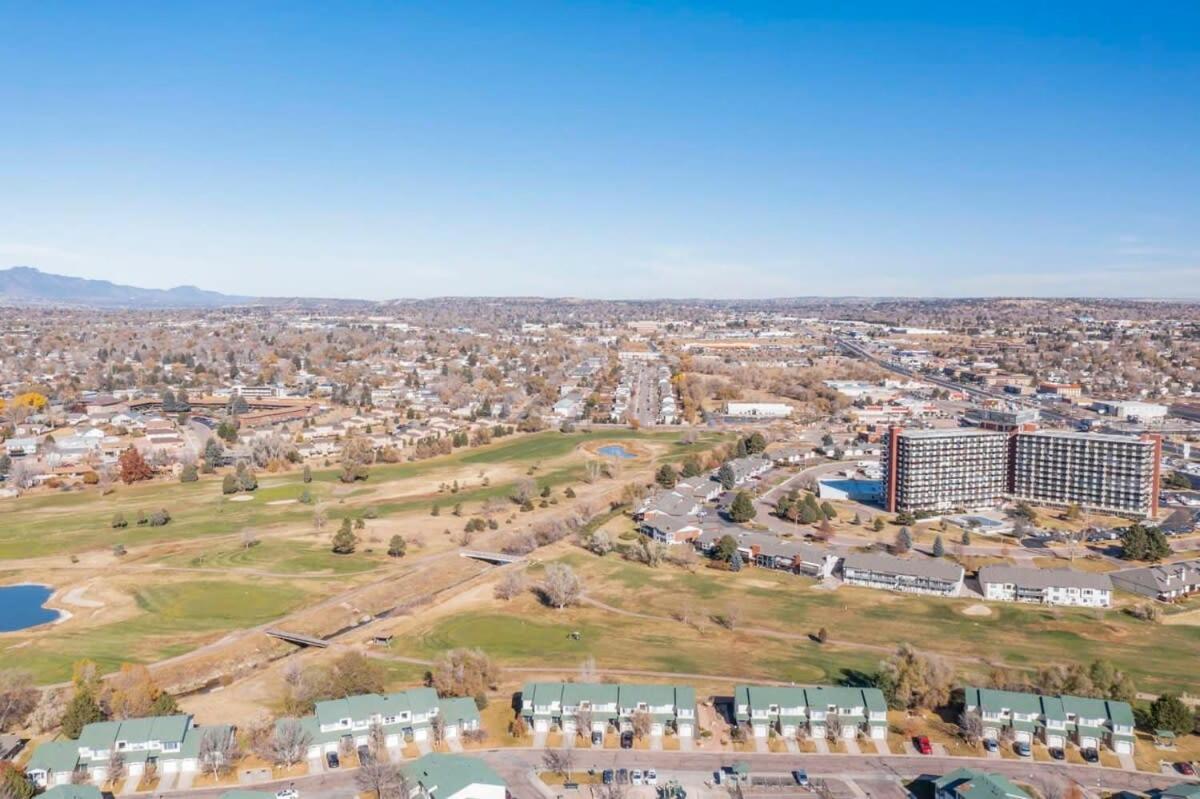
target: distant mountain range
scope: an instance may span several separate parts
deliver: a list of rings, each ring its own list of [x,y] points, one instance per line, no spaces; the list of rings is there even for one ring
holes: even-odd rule
[[[117,284],[108,281],[88,279],[46,273],[32,267],[19,266],[0,270],[0,305],[17,306],[76,306],[106,308],[213,308],[259,302],[259,298],[230,295],[189,286],[180,286],[169,289],[149,289]]]

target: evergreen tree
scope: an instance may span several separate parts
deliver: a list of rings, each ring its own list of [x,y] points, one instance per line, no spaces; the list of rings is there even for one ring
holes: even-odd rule
[[[965,546],[969,546],[971,543],[971,535],[969,529],[964,529],[962,535],[961,539],[961,543]]]
[[[392,557],[403,557],[406,553],[406,549],[407,545],[405,539],[400,535],[393,535],[390,540],[387,554]]]
[[[718,472],[718,480],[724,490],[731,490],[735,485],[735,475],[732,466],[728,463],[723,463]]]
[[[64,736],[71,739],[77,739],[85,725],[104,720],[104,714],[92,691],[80,686],[66,707],[61,723],[62,731]]]
[[[902,527],[898,533],[895,542],[895,550],[899,553],[905,553],[912,549],[912,537],[907,527]]]
[[[936,536],[933,546],[933,553],[934,557],[941,558],[946,554],[942,537],[940,534]]]
[[[305,464],[302,471],[302,482],[307,483],[312,483],[312,474],[311,469],[309,465]]]
[[[658,470],[655,477],[656,483],[661,487],[665,489],[670,489],[674,487],[677,481],[677,475],[673,467],[669,464],[663,464]]]
[[[749,454],[758,454],[765,451],[767,443],[764,437],[761,433],[756,431],[749,436],[746,440],[746,449]]]
[[[353,531],[351,521],[348,517],[343,519],[340,527],[333,537],[332,542],[332,551],[336,554],[350,554],[354,552],[357,544],[357,539]]]
[[[1154,729],[1170,730],[1177,735],[1183,735],[1193,731],[1195,723],[1195,718],[1190,708],[1177,695],[1163,694],[1153,701],[1150,707],[1149,716]]]
[[[739,491],[731,504],[729,512],[732,520],[739,523],[747,522],[754,518],[757,512],[752,499],[749,493],[745,491]]]
[[[180,473],[180,483],[187,483],[198,481],[198,474],[197,467],[193,464],[188,463],[183,467]]]
[[[239,483],[237,478],[232,474],[227,474],[223,477],[222,484],[222,492],[225,494],[236,494],[239,490]]]
[[[733,572],[740,572],[743,567],[743,560],[740,551],[735,549],[729,561],[729,569]]]

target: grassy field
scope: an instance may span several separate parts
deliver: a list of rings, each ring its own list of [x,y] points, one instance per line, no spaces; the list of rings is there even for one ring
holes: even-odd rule
[[[0,527],[0,561],[59,554],[79,553],[120,543],[130,547],[156,542],[238,534],[241,530],[304,524],[312,517],[313,508],[299,503],[270,505],[276,501],[297,499],[305,489],[298,472],[277,476],[263,475],[251,501],[235,502],[221,494],[220,480],[211,478],[190,484],[159,482],[119,487],[107,497],[94,490],[43,494],[2,503],[4,522]],[[318,502],[326,503],[330,521],[359,514],[365,506],[374,506],[380,514],[396,514],[427,509],[430,504],[478,503],[512,493],[513,480],[480,486],[451,495],[429,490],[428,480],[468,465],[514,464],[534,466],[550,460],[545,471],[535,468],[534,478],[542,485],[561,486],[581,479],[584,457],[569,457],[578,445],[592,441],[633,439],[672,445],[662,458],[675,459],[709,447],[721,439],[718,434],[704,433],[696,443],[683,445],[677,432],[645,432],[621,429],[570,434],[548,432],[506,439],[482,448],[462,450],[443,457],[412,463],[374,465],[368,481],[349,490],[336,482],[338,469],[314,470],[314,482],[307,487]],[[152,512],[160,508],[169,509],[173,520],[164,527],[136,526],[138,512]],[[117,531],[110,526],[114,515],[122,513],[131,526]]]
[[[558,556],[583,576],[588,596],[620,610],[655,617],[646,620],[587,606],[560,612],[542,608],[530,598],[512,606],[497,605],[442,620],[417,635],[417,644],[427,653],[451,646],[480,646],[510,664],[533,665],[540,661],[565,665],[591,654],[608,667],[770,677],[787,680],[841,679],[847,670],[870,669],[903,641],[952,658],[964,676],[983,676],[991,664],[1028,668],[1105,658],[1134,675],[1141,690],[1157,692],[1195,687],[1193,663],[1200,662],[1200,627],[1144,623],[1118,612],[1042,608],[990,603],[988,616],[965,615],[964,610],[977,602],[895,594],[843,586],[836,591],[823,590],[805,578],[759,569],[746,569],[736,574],[700,569],[693,573],[665,565],[656,569],[610,557],[600,558],[571,549]],[[735,607],[740,617],[736,631],[725,630],[714,619]],[[807,638],[825,627],[830,641],[822,647]],[[581,641],[570,640],[570,631],[583,632]],[[674,620],[684,612],[692,626]],[[1147,657],[1147,653],[1173,653],[1162,657]]]
[[[215,550],[207,550],[199,554],[185,553],[170,556],[160,561],[165,565],[180,567],[215,569],[235,571],[240,570],[299,575],[308,574],[334,575],[353,574],[371,570],[381,563],[387,562],[385,557],[368,555],[360,552],[351,557],[334,554],[323,542],[319,545],[280,540],[267,540],[247,549],[238,544],[231,544]]]
[[[247,581],[214,579],[175,581],[128,587],[138,611],[133,617],[85,628],[51,630],[49,634],[16,635],[5,639],[12,642],[0,657],[7,667],[30,669],[42,684],[69,679],[73,662],[83,658],[93,659],[106,671],[116,669],[123,662],[151,662],[187,652],[219,632],[262,624],[300,606],[313,596],[311,592],[287,583],[263,580]]]

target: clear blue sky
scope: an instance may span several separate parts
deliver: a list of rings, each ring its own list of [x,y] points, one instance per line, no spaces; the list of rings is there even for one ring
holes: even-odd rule
[[[230,292],[387,298],[466,294],[527,294],[605,297],[757,297],[817,294],[1198,296],[1200,283],[1200,2],[877,3],[355,2],[31,2],[0,5],[0,263],[155,287],[187,283]]]

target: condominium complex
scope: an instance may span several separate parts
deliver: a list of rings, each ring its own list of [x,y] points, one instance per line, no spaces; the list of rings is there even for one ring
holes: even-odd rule
[[[1045,569],[999,565],[986,565],[978,570],[979,583],[986,599],[1052,605],[1109,608],[1114,584],[1108,574],[1099,574],[1066,569]]]
[[[1133,437],[1060,431],[1016,431],[1011,433],[974,429],[919,430],[909,431],[893,426],[888,433],[883,466],[886,506],[890,512],[931,513],[996,506],[1007,498],[1049,505],[1075,505],[1100,512],[1145,517],[1157,514],[1160,482],[1161,439],[1156,436]]]
[[[1006,487],[1009,435],[1003,432],[973,429],[920,430],[906,431],[894,426],[889,431],[882,467],[888,511],[935,512],[996,506],[1004,499]]]
[[[1014,499],[1064,506],[1072,504],[1099,511],[1150,516],[1157,512],[1161,442],[1158,438],[1139,439],[1121,436],[1060,431],[1039,431],[1016,434],[1014,443],[1011,494]]]

